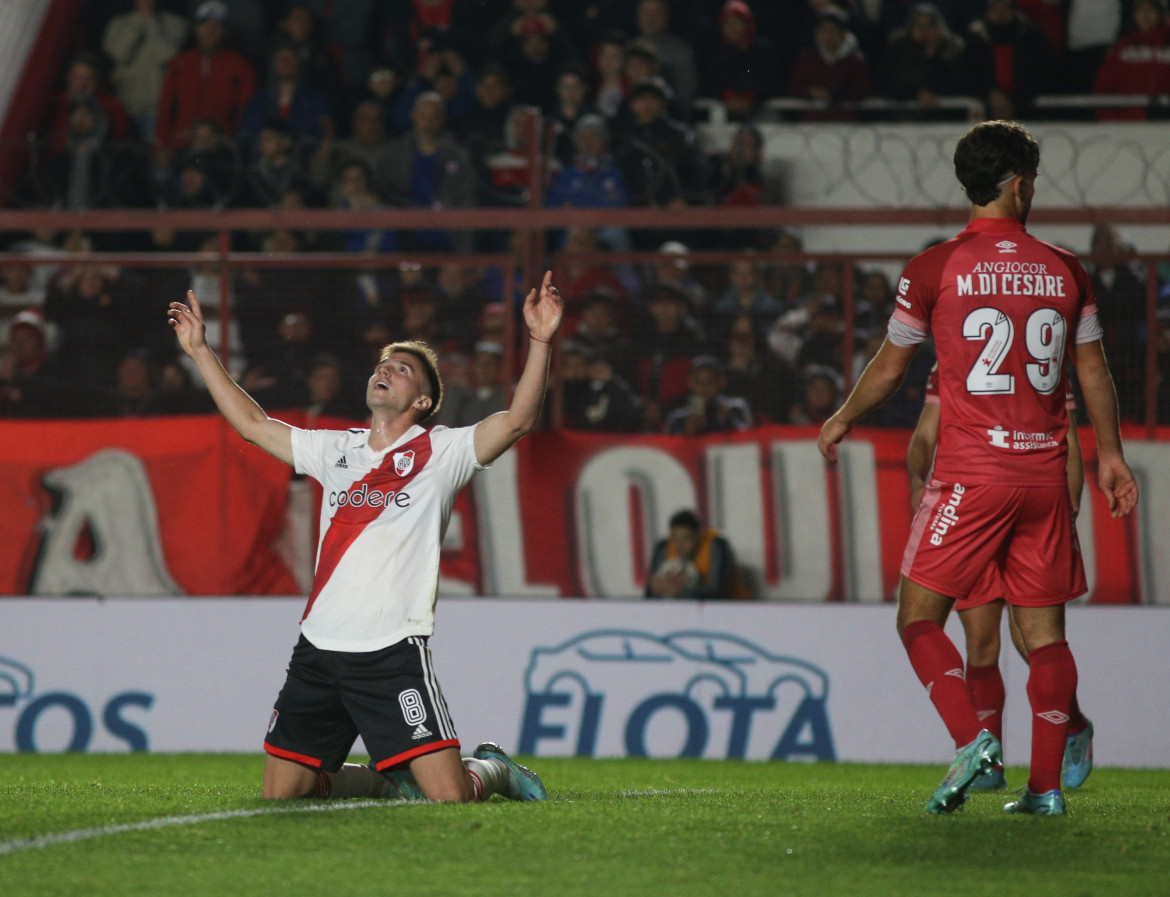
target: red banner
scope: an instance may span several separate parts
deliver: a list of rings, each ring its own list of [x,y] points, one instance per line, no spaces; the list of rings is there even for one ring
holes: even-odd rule
[[[443,553],[443,592],[517,596],[628,597],[640,595],[653,542],[664,534],[670,514],[691,507],[728,537],[757,598],[796,601],[891,601],[911,516],[905,461],[906,431],[857,430],[845,441],[839,466],[826,465],[816,451],[814,428],[771,427],[718,437],[604,436],[563,431],[533,434],[473,482],[457,500]],[[240,439],[218,416],[89,422],[4,422],[0,432],[0,594],[298,594],[305,591],[315,543],[316,501],[288,502],[291,470]],[[1094,482],[1092,431],[1081,433],[1088,465],[1086,497],[1079,527],[1094,603],[1170,602],[1170,575],[1151,512],[1170,479],[1170,430],[1156,442],[1126,442],[1141,466],[1144,514],[1113,521]]]

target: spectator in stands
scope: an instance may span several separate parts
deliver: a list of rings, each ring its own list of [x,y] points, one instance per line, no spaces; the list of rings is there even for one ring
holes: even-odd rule
[[[804,369],[802,379],[803,387],[801,400],[794,404],[789,413],[789,423],[797,425],[821,425],[831,416],[839,404],[844,385],[840,374],[830,366],[810,365]]]
[[[677,207],[689,202],[706,201],[709,175],[706,158],[700,150],[693,131],[686,125],[668,116],[669,88],[660,77],[637,83],[631,90],[629,104],[634,117],[633,127],[624,138],[615,155],[624,176],[631,206],[656,206]]]
[[[694,53],[691,44],[670,30],[672,12],[670,0],[640,0],[637,4],[637,22],[638,38],[655,46],[662,75],[672,88],[680,106],[689,110],[698,90],[698,72]]]
[[[564,397],[565,423],[568,428],[596,432],[622,433],[635,432],[640,428],[641,412],[638,398],[626,379],[615,371],[616,354],[610,349],[582,347],[571,340],[566,342]]]
[[[584,70],[577,68],[567,68],[558,75],[556,86],[557,101],[550,123],[555,140],[554,153],[562,165],[570,165],[576,152],[575,139],[575,127],[586,116],[600,114],[588,104],[588,81]]]
[[[637,387],[643,401],[644,425],[649,430],[660,430],[663,423],[663,409],[687,394],[690,361],[700,354],[704,346],[703,336],[688,307],[685,296],[676,286],[658,283],[651,291],[647,305],[647,319],[637,342]]]
[[[1109,50],[1100,68],[1093,89],[1096,94],[1144,95],[1150,97],[1170,95],[1170,30],[1165,3],[1161,0],[1137,0],[1132,8],[1133,28],[1130,33],[1116,41]],[[1147,109],[1139,108],[1100,109],[1097,116],[1103,120],[1138,120],[1147,118]]]
[[[319,353],[311,360],[305,380],[306,406],[310,428],[320,416],[360,421],[368,418],[368,409],[361,403],[345,398],[348,391],[352,396],[352,390],[346,391],[345,372],[339,357],[329,353]]]
[[[423,94],[415,101],[412,113],[412,130],[392,141],[387,151],[386,166],[380,174],[389,191],[389,198],[399,204],[416,208],[464,208],[474,205],[476,192],[475,173],[467,152],[454,141],[445,130],[445,103],[437,94]],[[400,238],[414,249],[454,249],[459,252],[468,252],[470,248],[470,233],[457,231],[449,235],[441,232],[401,233]]]
[[[1134,262],[1135,249],[1114,224],[1100,224],[1094,227],[1091,237],[1091,256],[1086,266],[1096,296],[1099,315],[1104,332],[1104,342],[1115,380],[1122,419],[1136,420],[1141,418],[1142,412],[1145,353],[1145,325],[1147,294],[1145,266]]]
[[[125,140],[130,133],[130,118],[124,106],[105,86],[102,57],[92,53],[81,53],[72,59],[66,72],[64,90],[54,98],[50,105],[48,123],[48,153],[52,156],[63,150],[68,143],[70,131],[70,120],[78,102],[93,97],[105,114],[107,139],[117,142]]]
[[[711,156],[712,180],[711,194],[716,205],[732,207],[751,207],[780,204],[778,185],[773,181],[765,180],[763,135],[755,125],[741,124],[736,127],[730,146],[725,153]],[[750,248],[766,248],[771,238],[771,230],[722,229],[703,236],[706,246],[731,249]]]
[[[309,177],[296,151],[295,138],[285,121],[274,119],[265,123],[259,131],[254,160],[247,166],[240,204],[244,206],[278,208],[286,192],[294,188],[306,188],[309,183]]]
[[[197,7],[194,18],[195,47],[176,55],[169,64],[160,95],[155,131],[156,148],[161,154],[161,167],[166,168],[170,153],[187,145],[193,123],[200,119],[209,118],[217,122],[226,134],[234,136],[246,107],[256,88],[255,72],[241,53],[225,47],[227,8],[221,0],[205,0]]]
[[[510,31],[510,37],[503,50],[500,60],[510,74],[517,102],[538,106],[548,114],[556,108],[555,88],[557,73],[567,65],[576,63],[576,53],[554,17],[545,13],[534,13],[515,18]]]
[[[580,317],[572,336],[573,341],[594,353],[604,352],[608,362],[628,383],[634,375],[634,351],[627,334],[627,324],[628,316],[619,299],[609,290],[600,287],[587,294],[580,304]]]
[[[148,190],[143,178],[141,161],[127,143],[114,143],[109,140],[109,123],[104,108],[94,95],[82,94],[73,100],[68,121],[65,145],[50,160],[47,172],[47,179],[42,188],[43,200],[54,207],[75,211],[106,207],[134,207],[144,205]]]
[[[453,120],[469,111],[475,103],[476,77],[461,54],[450,45],[445,34],[431,29],[420,34],[415,43],[416,68],[396,98],[392,113],[394,129],[399,132],[409,129],[412,108],[417,97],[425,93],[435,93],[443,99],[447,118]]]
[[[564,306],[565,332],[571,333],[578,322],[585,298],[598,289],[605,289],[622,301],[626,298],[624,287],[610,266],[595,256],[600,250],[597,233],[590,228],[579,226],[568,228],[561,252],[557,255],[554,266],[554,276],[559,284]]]
[[[479,287],[477,269],[455,262],[440,266],[438,274],[437,287],[448,326],[446,336],[460,347],[470,349],[476,340],[477,324],[481,310],[490,302],[489,298]]]
[[[758,424],[773,422],[787,422],[790,408],[795,400],[794,389],[797,377],[794,371],[766,350],[750,315],[740,315],[732,320],[728,333],[725,352],[726,391],[730,395],[743,397],[748,403],[754,421]]]
[[[1044,34],[1015,8],[1015,0],[989,0],[983,16],[973,21],[968,31],[963,66],[967,73],[967,92],[985,100],[989,119],[1016,120],[1030,109],[1036,96],[1048,88],[1054,64],[1053,50]]]
[[[751,592],[741,578],[733,551],[728,541],[714,529],[704,528],[697,514],[689,510],[681,510],[670,517],[668,538],[659,541],[654,547],[645,589],[646,598],[739,599],[752,598]]]
[[[435,424],[454,427],[471,426],[488,416],[507,408],[507,398],[503,385],[504,357],[504,345],[494,342],[480,342],[475,345],[470,370],[470,385],[466,387],[448,386],[444,391],[443,402],[435,416]]]
[[[253,151],[261,128],[270,122],[279,121],[286,126],[298,157],[306,159],[325,136],[334,134],[335,126],[328,104],[326,94],[303,76],[300,56],[291,42],[282,40],[271,52],[267,83],[253,94],[245,108],[238,131],[238,140],[247,153]]]
[[[118,360],[127,347],[127,326],[135,315],[129,297],[120,283],[121,272],[116,267],[93,264],[76,265],[63,271],[48,292],[44,308],[47,319],[55,323],[60,336],[54,366],[58,378],[69,379],[88,386],[103,388],[112,384]]]
[[[529,145],[539,132],[539,127],[534,128],[532,115],[535,110],[530,106],[514,106],[509,113],[505,126],[505,144],[501,149],[487,157],[483,162],[480,178],[480,204],[492,206],[525,206],[531,193],[533,177],[533,157]],[[550,170],[557,166],[555,158],[546,161]]]
[[[960,95],[964,88],[963,59],[966,44],[952,32],[938,7],[931,3],[914,3],[907,16],[905,26],[891,33],[881,59],[877,78],[879,94],[890,99],[917,102],[926,114],[937,108],[940,97]]]
[[[340,76],[337,66],[326,50],[321,40],[319,24],[308,2],[293,2],[288,4],[284,15],[277,24],[276,41],[292,47],[299,60],[299,70],[303,79],[313,86],[325,96],[331,109],[345,108],[340,95]]]
[[[796,257],[803,254],[804,248],[801,239],[795,234],[781,229],[776,235],[771,248],[772,252],[792,260],[770,266],[768,274],[768,283],[769,291],[784,307],[792,307],[798,299],[812,289],[814,267],[811,262],[798,261]]]
[[[690,264],[687,258],[689,250],[685,244],[673,240],[662,243],[658,248],[660,259],[649,271],[646,277],[650,289],[659,284],[666,284],[679,290],[683,295],[689,307],[704,316],[709,311],[710,299],[704,286],[690,273]]]
[[[236,199],[243,185],[244,175],[243,165],[236,143],[224,133],[220,124],[212,119],[200,119],[191,124],[189,144],[175,154],[163,188],[161,199],[163,204],[176,207],[224,208]]]
[[[1110,48],[1121,34],[1124,21],[1124,8],[1129,5],[1119,0],[1069,0],[1065,6],[1065,51],[1059,62],[1059,70],[1051,86],[1056,93],[1085,94],[1093,92],[1098,73]]]
[[[477,166],[506,146],[505,129],[512,108],[512,84],[507,71],[498,63],[487,63],[480,72],[475,88],[475,100],[470,109],[453,121],[453,130],[460,144],[466,149]]]
[[[595,81],[592,95],[593,105],[603,114],[612,119],[621,109],[629,88],[629,83],[624,72],[624,37],[619,33],[609,33],[602,39],[596,50]]]
[[[153,136],[159,97],[168,63],[181,49],[187,34],[187,22],[181,15],[159,8],[157,0],[134,0],[132,11],[111,18],[103,35],[103,48],[114,64],[111,80],[114,91],[136,125],[139,136],[149,139]]]
[[[368,97],[357,103],[353,112],[349,137],[336,139],[331,130],[326,131],[311,161],[312,182],[319,190],[328,191],[332,185],[339,183],[339,177],[344,166],[352,161],[361,161],[369,172],[384,170],[390,140],[386,132],[381,104],[374,98]]]
[[[54,388],[47,365],[49,358],[46,331],[46,323],[39,310],[29,310],[20,313],[13,319],[7,340],[0,348],[0,418],[38,417],[52,413],[58,407],[54,399],[60,392]],[[60,403],[60,410],[64,412],[64,403]]]
[[[382,208],[383,204],[375,192],[371,172],[364,162],[354,159],[344,165],[331,193],[331,206],[340,209],[366,211]],[[363,253],[394,251],[398,247],[394,231],[377,228],[355,228],[344,232],[343,237],[345,251]]]
[[[731,263],[729,270],[729,284],[726,291],[712,306],[713,323],[719,333],[726,334],[733,319],[746,315],[753,321],[758,334],[763,334],[775,319],[786,310],[775,298],[768,294],[763,285],[760,261],[752,254]]]
[[[796,59],[789,87],[789,94],[795,98],[815,100],[830,107],[840,103],[854,103],[866,98],[870,89],[869,65],[859,46],[856,36],[849,29],[849,15],[836,5],[825,5],[820,12],[812,46],[802,50]],[[808,110],[801,116],[807,120],[848,120],[857,117],[853,111],[828,108],[824,110]]]
[[[706,60],[700,94],[723,101],[731,120],[742,121],[752,118],[761,103],[781,92],[780,77],[776,52],[770,41],[758,35],[752,8],[743,0],[727,0],[718,16],[719,41]]]
[[[545,204],[551,208],[563,207],[582,208],[625,208],[629,204],[624,178],[609,149],[609,132],[603,117],[597,114],[589,114],[580,118],[574,129],[575,154],[571,163],[560,170],[548,191]],[[614,250],[628,250],[631,245],[628,231],[621,227],[604,227],[597,231],[597,238]]]
[[[156,391],[154,366],[148,352],[142,349],[130,349],[118,362],[114,385],[104,405],[103,413],[119,416],[143,416],[150,413]]]
[[[337,63],[341,86],[348,107],[362,94],[370,71],[376,66],[378,45],[383,36],[377,24],[380,11],[388,5],[377,0],[304,0],[321,26],[321,40],[327,54]]]
[[[12,318],[23,312],[42,308],[45,300],[45,290],[34,283],[32,266],[14,264],[0,265],[0,345],[6,343]]]
[[[842,371],[841,341],[844,330],[843,309],[843,278],[839,263],[822,263],[816,267],[811,292],[798,298],[791,308],[774,321],[767,334],[768,345],[775,354],[790,365],[800,369],[811,363],[830,365]]]
[[[689,390],[682,405],[671,411],[665,419],[664,430],[667,434],[693,436],[719,432],[731,432],[747,430],[753,425],[751,410],[747,401],[741,397],[725,394],[726,378],[723,367],[714,356],[699,356],[692,360],[688,381]]]

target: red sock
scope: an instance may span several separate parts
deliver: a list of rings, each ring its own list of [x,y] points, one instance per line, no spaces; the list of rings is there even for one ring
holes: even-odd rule
[[[975,711],[964,677],[964,666],[961,655],[940,626],[932,621],[918,621],[907,626],[901,635],[911,663],[958,748],[974,739],[984,727]]]
[[[975,710],[983,725],[1002,742],[1002,734],[1003,712],[1005,704],[1005,688],[998,665],[994,664],[990,666],[966,666],[966,683]]]
[[[1070,719],[1068,727],[1068,734],[1072,735],[1081,733],[1088,727],[1088,721],[1080,710],[1077,696],[1074,691],[1070,708]]]
[[[1077,672],[1075,662],[1067,641],[1059,641],[1030,652],[1028,658],[1030,670],[1027,689],[1033,715],[1032,751],[1029,787],[1033,793],[1041,793],[1060,788],[1060,777],[1069,720],[1069,710],[1077,683]]]

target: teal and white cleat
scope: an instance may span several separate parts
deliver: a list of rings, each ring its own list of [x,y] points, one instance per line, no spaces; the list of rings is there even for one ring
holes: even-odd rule
[[[950,813],[962,807],[967,798],[967,792],[976,779],[997,769],[1002,770],[1002,752],[999,742],[991,732],[983,729],[974,740],[960,749],[942,782],[926,806],[927,811],[934,814]]]
[[[547,792],[540,779],[534,772],[512,760],[500,746],[494,743],[488,742],[479,745],[473,753],[473,757],[480,760],[497,759],[507,768],[507,790],[502,795],[510,800],[523,801],[542,801],[547,799]]]
[[[1006,778],[1002,768],[997,768],[988,773],[981,774],[974,779],[968,788],[968,792],[975,791],[992,791],[1003,790],[1007,788]]]
[[[1065,814],[1066,806],[1065,800],[1060,790],[1055,789],[1039,794],[1033,792],[1026,787],[1021,789],[1019,798],[1015,801],[1007,803],[1004,807],[1004,813],[1023,814],[1029,814],[1041,816],[1057,816]]]
[[[1092,772],[1093,761],[1092,742],[1094,731],[1092,724],[1086,719],[1086,728],[1081,732],[1067,736],[1062,768],[1062,778],[1064,787],[1070,789],[1076,788],[1082,785]]]

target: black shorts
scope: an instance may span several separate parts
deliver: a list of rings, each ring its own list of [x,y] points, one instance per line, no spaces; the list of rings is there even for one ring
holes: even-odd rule
[[[378,771],[406,765],[413,758],[460,744],[434,672],[426,637],[412,637],[374,652],[340,652],[317,649],[302,635],[294,648],[284,684],[274,708],[263,748],[270,754],[328,771],[337,771],[345,761],[359,733]]]

